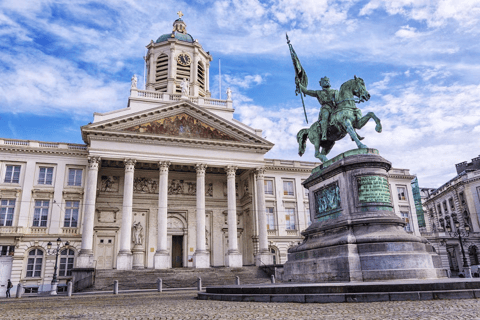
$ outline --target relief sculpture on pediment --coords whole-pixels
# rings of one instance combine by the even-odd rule
[[[204,123],[187,114],[183,113],[180,114],[146,123],[127,128],[125,130],[134,132],[145,133],[150,133],[191,138],[199,138],[223,140],[235,141],[239,141],[239,140],[224,133],[215,128]]]

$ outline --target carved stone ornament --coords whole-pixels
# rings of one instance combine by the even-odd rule
[[[101,159],[100,157],[90,156],[88,158],[88,168],[91,170],[98,170],[99,164]]]
[[[118,192],[119,190],[119,177],[117,176],[101,176],[99,187],[100,192]]]
[[[196,183],[192,181],[192,182],[177,179],[176,179],[169,180],[168,194],[171,195],[196,195]]]
[[[213,183],[209,183],[207,186],[206,191],[206,196],[213,197]]]
[[[134,180],[134,184],[133,188],[134,192],[139,193],[143,193],[154,194],[158,192],[158,182],[156,179],[141,177],[135,177]]]

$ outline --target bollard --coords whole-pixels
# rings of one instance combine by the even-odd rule
[[[197,287],[198,291],[201,291],[202,289],[202,281],[200,277],[197,278],[198,282],[197,283]]]
[[[16,298],[21,298],[24,292],[23,287],[24,286],[20,283],[18,283],[16,293]]]
[[[73,286],[73,282],[71,281],[70,280],[67,284],[67,296],[70,297],[72,296]]]
[[[271,283],[274,284],[275,284],[275,276],[273,275],[271,275]]]
[[[157,290],[158,292],[162,292],[162,283],[163,285],[162,281],[163,282],[161,278],[158,278],[157,281]]]
[[[239,276],[236,276],[235,283],[236,285],[240,285],[240,280]]]
[[[114,280],[114,283],[113,294],[117,295],[118,293],[118,280]]]

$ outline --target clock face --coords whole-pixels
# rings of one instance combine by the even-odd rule
[[[177,63],[184,66],[187,66],[191,64],[191,59],[189,55],[184,53],[182,53],[178,55],[177,59]]]

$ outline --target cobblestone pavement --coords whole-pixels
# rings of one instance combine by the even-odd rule
[[[269,303],[210,301],[197,301],[195,292],[171,292],[169,293],[136,293],[115,295],[87,295],[68,297],[58,297],[10,299],[0,299],[0,318],[5,319],[157,319],[288,319],[300,320],[307,319],[379,319],[383,320],[398,319],[480,319],[480,299],[460,300],[443,300],[391,302],[325,304]]]

